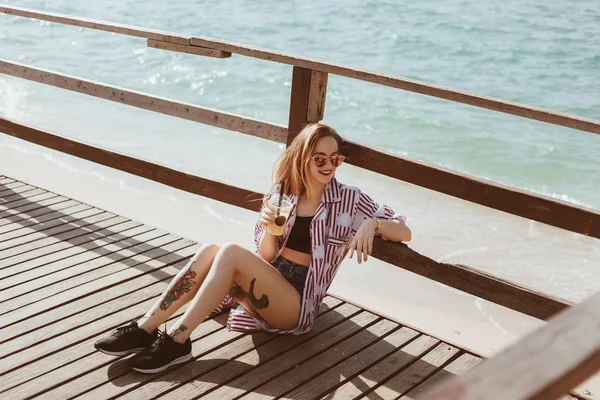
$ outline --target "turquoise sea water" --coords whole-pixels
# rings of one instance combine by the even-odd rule
[[[22,0],[8,4],[235,41],[415,79],[600,120],[600,3],[594,1],[493,0],[489,1],[455,0],[431,2],[386,1],[201,1],[183,0],[175,2],[128,0],[67,1],[55,0]],[[330,76],[324,120],[350,139],[400,154],[600,209],[600,136],[518,118],[341,77]],[[238,56],[217,60],[145,48],[145,40],[0,14],[0,58],[282,124],[287,124],[292,67]],[[238,134],[170,118],[6,76],[0,75],[0,114],[41,126],[53,131],[203,175],[262,190],[280,146]],[[23,145],[9,138],[0,136],[0,145]]]

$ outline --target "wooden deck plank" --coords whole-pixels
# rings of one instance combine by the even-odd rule
[[[50,273],[49,270],[56,271],[58,267],[51,266],[61,261],[65,263],[70,259],[88,251],[95,251],[103,247],[103,245],[112,243],[154,229],[148,226],[132,221],[126,221],[88,236],[84,236],[80,237],[77,243],[63,249],[52,248],[48,250],[51,246],[28,253],[25,253],[15,258],[18,260],[10,259],[6,260],[6,267],[0,269],[0,290],[5,287],[9,281],[17,282],[18,280],[23,281],[34,277],[25,274],[38,274],[35,276],[41,276]]]
[[[315,320],[314,328],[308,334],[292,336],[284,336],[272,334],[267,334],[268,340],[262,341],[263,332],[246,334],[233,344],[196,358],[194,362],[175,370],[170,370],[158,379],[154,379],[144,382],[143,386],[136,385],[135,390],[130,390],[119,398],[124,399],[132,399],[139,400],[156,398],[175,389],[179,389],[180,393],[168,393],[168,397],[189,398],[200,395],[215,386],[218,380],[224,381],[233,379],[252,367],[248,364],[237,360],[248,352],[267,344],[272,346],[285,341],[286,348],[295,347],[324,331],[334,326],[341,320],[349,317],[344,312],[351,309],[355,313],[360,312],[355,306],[345,307],[342,301],[330,296],[326,296]],[[261,354],[261,361],[265,362],[264,354]]]
[[[125,219],[121,217],[116,217],[120,220],[113,220],[114,223],[102,223],[98,230],[92,230],[86,235],[74,236],[63,241],[59,241],[40,248],[9,257],[0,260],[0,280],[13,275],[21,269],[17,268],[21,265],[26,265],[28,270],[38,268],[48,263],[72,256],[87,251],[87,247],[92,247],[105,241],[109,243],[121,233],[144,225],[138,222]]]
[[[135,384],[136,380],[142,381],[152,379],[153,375],[145,375],[131,370],[130,357],[126,359],[103,366],[62,385],[43,395],[49,398],[66,398],[77,395],[92,399],[109,398],[126,389],[127,385]],[[223,314],[213,319],[206,320],[193,332],[191,337],[194,342],[194,350],[200,354],[206,354],[235,340],[241,333],[226,329],[227,314]],[[90,357],[105,358],[99,355],[94,354]],[[262,340],[268,336],[263,333]]]
[[[24,186],[24,190],[20,191],[19,188],[13,191],[14,193],[3,196],[0,200],[0,206],[4,209],[9,208],[11,203],[19,201],[24,199],[28,199],[36,196],[41,194],[45,194],[49,192],[39,188]]]
[[[0,394],[6,398],[22,399],[34,396],[59,386],[64,383],[95,370],[106,365],[121,361],[127,357],[113,357],[99,352],[93,347],[93,343],[116,328],[126,324],[132,319],[142,315],[142,313],[129,319],[123,318],[120,322],[109,329],[101,332],[97,330],[96,335],[81,342],[65,348],[48,356],[38,360],[2,377],[4,385],[0,390]],[[183,306],[168,320],[169,324],[180,317],[184,312]],[[221,329],[221,324],[216,326],[211,322],[204,328]],[[124,317],[133,315],[125,312]]]
[[[451,360],[460,353],[460,350],[445,343],[441,343],[407,368],[383,383],[372,392],[365,394],[363,398],[368,398],[375,397],[385,399],[395,399],[403,395],[435,373],[441,367]]]
[[[15,210],[19,210],[21,207],[28,206],[32,208],[37,208],[38,203],[52,198],[59,197],[59,195],[51,192],[47,192],[28,198],[23,198],[17,201],[10,202],[10,204],[0,204],[0,218],[2,218],[4,214],[10,215]]]
[[[167,265],[160,270],[165,277],[159,279],[152,274],[142,275],[130,281],[125,285],[117,285],[110,288],[110,292],[100,291],[81,298],[52,309],[2,329],[3,335],[2,343],[11,339],[42,328],[56,321],[78,315],[83,322],[87,318],[80,316],[85,312],[94,314],[98,312],[94,307],[105,306],[107,311],[118,309],[122,302],[135,303],[159,295],[167,284],[179,271],[196,251],[196,247],[189,247],[176,253],[173,258],[166,258],[162,259]],[[175,264],[168,264],[173,260]]]
[[[28,185],[24,185],[17,188],[10,190],[4,192],[0,199],[0,209],[6,209],[10,207],[10,203],[18,200],[32,197],[41,194],[48,192],[40,188],[34,186]]]
[[[135,255],[140,255],[147,251],[153,250],[180,239],[161,230],[152,230],[140,234],[136,237],[128,238],[107,245],[94,251],[90,251],[69,259],[58,261],[55,270],[50,266],[46,266],[41,269],[53,273],[34,279],[30,279],[1,292],[0,303],[0,315],[4,314],[7,308],[17,308],[43,299],[53,294],[61,292],[66,288],[74,287],[82,283],[94,280],[111,274],[127,267],[126,265],[114,265],[119,262]],[[38,270],[37,275],[41,275]]]
[[[25,245],[13,247],[6,250],[0,251],[0,261],[9,259],[18,255],[49,246],[59,242],[82,236],[89,236],[95,232],[125,221],[128,219],[119,216],[115,216],[103,219],[102,218],[94,218],[94,220],[82,222],[78,229],[52,234]]]
[[[83,204],[74,200],[67,200],[69,201],[62,202],[51,208],[41,208],[32,212],[33,215],[28,215],[23,218],[16,217],[11,220],[6,221],[7,223],[0,225],[0,235],[22,227],[26,227],[38,223],[41,219],[41,222],[52,218],[51,214],[55,215],[59,212],[63,211],[67,212],[71,212],[70,208],[81,204]]]
[[[382,360],[359,375],[322,398],[339,400],[344,399],[353,399],[357,398],[366,392],[369,392],[381,382],[385,381],[398,372],[418,361],[421,356],[429,351],[435,346],[439,344],[439,340],[427,335],[421,335],[413,341],[397,350],[389,356]]]
[[[76,204],[83,204],[77,201],[64,198],[66,199],[62,201],[47,200],[48,205],[43,206],[27,212],[8,215],[0,220],[0,228],[2,228],[4,232],[6,228],[3,228],[7,225],[18,224],[24,224],[41,216],[70,207]],[[58,196],[52,199],[58,199],[62,196]]]
[[[0,243],[0,257],[3,257],[7,252],[9,250],[16,247],[24,246],[26,247],[30,245],[35,246],[36,241],[74,230],[80,229],[88,225],[92,225],[97,222],[116,217],[114,214],[95,209],[90,209],[80,213],[80,216],[85,216],[86,217],[79,220],[73,220],[67,223],[52,227],[43,231],[31,232],[25,235]]]
[[[0,240],[4,234],[15,230],[39,224],[72,214],[77,211],[88,210],[86,209],[92,208],[92,206],[74,201],[69,201],[61,203],[61,207],[56,210],[48,210],[47,208],[45,213],[41,212],[35,218],[31,218],[7,224],[0,227]]]
[[[5,184],[0,183],[0,205],[6,202],[4,200],[6,197],[24,193],[30,191],[34,189],[42,189],[38,187],[21,182],[14,180],[12,182],[8,182]],[[24,197],[30,197],[29,195]]]
[[[49,198],[32,203],[30,202],[18,206],[14,206],[9,209],[1,210],[0,213],[0,226],[9,223],[23,219],[28,219],[30,214],[37,210],[46,208],[52,205],[71,200],[66,197],[53,194]]]
[[[53,310],[43,314],[47,324],[39,327],[29,325],[29,329],[25,330],[19,324],[6,328],[7,333],[3,335],[0,345],[0,355],[7,356],[33,345],[60,335],[66,331],[77,329],[102,317],[141,302],[158,298],[171,279],[167,278],[152,285],[140,288],[128,294],[88,308],[83,312],[75,313],[65,317],[63,313],[67,310],[61,308],[60,312]],[[186,262],[182,262],[179,267],[183,266]],[[179,270],[175,268],[175,273]]]
[[[142,225],[129,230],[118,238],[113,237],[111,242],[105,247],[94,247],[73,257],[64,258],[52,263],[46,264],[41,267],[29,269],[0,281],[0,290],[3,294],[2,298],[22,296],[31,291],[71,278],[100,267],[106,263],[106,259],[114,260],[119,256],[119,252],[127,250],[141,243],[136,240],[152,240],[163,233],[148,226]],[[111,244],[117,244],[114,248],[107,247]],[[102,265],[98,265],[102,259]]]
[[[2,327],[7,326],[43,312],[47,311],[64,303],[80,297],[84,297],[90,293],[105,290],[122,282],[127,282],[141,275],[152,273],[159,278],[166,276],[159,270],[164,267],[165,262],[159,261],[163,257],[167,257],[178,251],[193,245],[195,243],[185,240],[179,240],[173,244],[169,244],[169,248],[160,248],[149,250],[111,265],[113,269],[121,269],[117,272],[91,281],[84,279],[78,279],[79,284],[75,287],[71,287],[67,284],[62,286],[67,288],[59,293],[48,296],[43,301],[39,301],[22,306],[16,312],[10,311],[2,314]]]
[[[471,369],[481,362],[482,358],[466,353],[465,353],[447,365],[441,370],[436,373],[425,381],[420,384],[405,395],[400,398],[400,400],[413,400],[418,396],[425,393],[440,382],[451,377],[458,376]]]
[[[383,319],[374,324],[312,358],[300,364],[256,388],[241,398],[246,399],[273,399],[281,397],[291,390],[317,376],[330,368],[335,368],[337,364],[351,357],[357,353],[373,345],[394,332],[400,328],[398,324],[389,320]],[[387,346],[390,352],[391,346]]]
[[[30,227],[22,228],[7,234],[0,238],[0,253],[5,250],[43,238],[60,233],[79,228],[82,223],[110,218],[117,215],[95,208],[91,208],[86,210],[75,212],[75,213],[56,220],[41,224],[39,227]]]
[[[108,292],[100,292],[72,301],[38,316],[41,320],[45,316],[57,323],[59,332],[61,327],[60,322],[62,314],[69,316],[80,317],[85,313],[93,314],[102,317],[111,313],[111,311],[122,311],[139,302],[151,299],[156,299],[168,285],[173,276],[187,263],[195,251],[192,247],[178,252],[183,259],[171,265],[166,266],[163,270],[168,273],[169,277],[160,281],[150,275],[146,275],[130,282],[130,285],[119,285],[114,287],[122,291],[131,290],[131,286],[135,287],[135,290],[127,294]],[[6,382],[7,388],[21,384],[35,377],[51,373],[56,366],[62,364],[56,362],[56,357],[52,355],[53,359],[43,358],[18,370],[18,374],[9,374],[8,377],[3,377],[3,382]],[[85,346],[76,345],[67,352],[56,353],[62,354],[70,360],[78,357],[81,352],[88,354],[96,350],[91,347],[94,339]],[[147,286],[139,285],[138,281],[147,280],[152,279],[153,284]],[[114,297],[108,301],[113,304],[101,303],[101,296]],[[4,329],[10,329],[25,324],[28,320]],[[127,321],[130,314],[125,315],[121,313],[123,321]],[[35,327],[30,327],[29,331],[35,330]],[[130,300],[130,305],[125,301]]]
[[[22,348],[17,353],[13,352],[9,355],[1,358],[0,371],[0,377],[29,363],[84,340],[94,335],[95,332],[104,332],[110,330],[124,321],[128,321],[139,315],[143,315],[156,302],[157,298],[153,298],[133,305],[118,313],[108,315],[78,329],[66,332],[59,336],[49,340],[41,342],[34,346]],[[12,341],[7,344],[9,345],[15,341]],[[95,350],[92,346],[91,350]]]
[[[31,233],[40,232],[50,228],[79,220],[79,213],[88,216],[93,209],[91,206],[84,204],[77,204],[66,210],[58,211],[39,218],[35,221],[30,221],[22,225],[16,224],[11,229],[9,224],[9,228],[0,232],[0,246],[12,239],[13,239],[27,235]],[[102,212],[104,210],[95,209],[96,213]]]
[[[280,354],[266,362],[261,362],[261,348],[246,355],[250,360],[254,359],[255,368],[245,374],[209,393],[202,395],[207,399],[233,399],[245,394],[272,378],[291,369],[296,365],[316,355],[359,332],[381,320],[377,315],[364,311],[348,319],[299,346]]]
[[[96,351],[92,345],[98,338],[146,312],[199,247],[197,243],[35,187],[30,197],[17,199],[0,205],[0,246],[12,243],[10,248],[0,247],[0,378],[0,396],[7,399],[36,397],[51,398],[108,398],[121,397],[134,399],[173,398],[268,398],[283,397],[292,399],[325,398],[352,398],[366,394],[386,398],[408,393],[406,400],[435,384],[449,374],[459,373],[470,366],[467,353],[456,359],[460,350],[447,351],[448,345],[332,297],[327,297],[311,331],[302,335],[281,336],[264,332],[246,333],[225,329],[226,313],[209,320],[193,332],[193,361],[154,375],[131,372],[129,358],[115,358]],[[107,214],[106,219],[95,220],[83,212],[93,210]],[[8,179],[14,189],[26,187]],[[174,314],[171,321],[183,314],[183,307]],[[51,225],[66,218],[70,220],[61,224]]]
[[[418,332],[407,327],[402,327],[351,357],[347,359],[343,362],[333,367],[329,367],[318,375],[283,396],[283,398],[296,400],[320,398],[329,393],[336,387],[350,380],[395,351],[399,347],[404,346],[418,336]]]
[[[59,398],[64,395],[77,391],[89,398],[109,398],[118,396],[125,392],[132,390],[141,384],[157,379],[162,379],[161,376],[167,373],[175,371],[179,372],[182,368],[186,367],[189,363],[184,366],[177,366],[160,374],[151,375],[143,374],[131,370],[130,365],[122,363],[116,367],[115,364],[99,369],[89,376],[82,377],[81,381],[67,384],[60,388],[60,393],[51,393]],[[202,324],[192,333],[191,339],[193,343],[192,351],[193,357],[201,357],[216,351],[244,336],[243,332],[231,331],[223,328],[214,334],[199,340],[196,330],[201,330]],[[254,335],[257,346],[269,340],[273,336],[265,332],[260,332]],[[81,390],[87,387],[94,390]],[[223,322],[226,322],[226,315]],[[110,380],[106,381],[109,375]]]
[[[25,183],[17,181],[10,179],[2,179],[4,180],[0,180],[0,197],[4,196],[5,194],[14,190],[15,189],[26,185]]]
[[[94,350],[92,345],[95,340],[104,334],[99,334],[83,343],[77,344],[75,349],[69,348],[65,355],[73,354],[73,357],[68,357],[68,360],[74,360],[77,354],[85,353],[83,360],[76,363],[62,365],[61,360],[56,358],[57,353],[27,366],[17,371],[20,374],[8,375],[7,389],[7,394],[14,394],[21,398],[28,396],[50,389],[64,381],[76,378],[87,373],[114,363],[115,365],[109,370],[111,378],[115,367],[119,369],[118,359],[107,356]],[[22,384],[35,378],[36,387],[28,387]],[[180,316],[183,312],[184,306],[169,320],[172,321]],[[163,289],[167,287],[167,282],[164,282]],[[108,376],[105,371],[104,380]],[[227,314],[225,314],[221,318],[226,318]],[[44,396],[47,398],[59,398],[57,397],[50,397]],[[188,367],[194,364],[187,364]]]

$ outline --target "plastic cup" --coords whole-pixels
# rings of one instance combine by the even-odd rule
[[[274,194],[269,200],[267,204],[268,208],[275,214],[275,218],[273,222],[267,225],[267,232],[272,235],[277,236],[283,235],[292,207],[291,199],[288,196],[284,195],[281,202],[281,206],[279,210],[279,216],[277,216],[277,211],[279,203],[279,194]]]

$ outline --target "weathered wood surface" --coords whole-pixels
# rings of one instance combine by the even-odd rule
[[[17,266],[22,270],[7,276],[11,283],[1,293],[11,293],[11,298],[2,297],[2,304],[17,304],[21,298],[29,298],[29,303],[19,309],[7,310],[0,318],[2,333],[0,340],[0,396],[4,399],[85,397],[90,398],[124,397],[133,399],[206,397],[211,398],[257,397],[305,399],[328,394],[357,380],[372,380],[371,390],[380,390],[400,372],[416,365],[423,371],[427,356],[436,345],[449,347],[435,339],[332,297],[326,297],[312,330],[303,336],[280,336],[263,332],[249,333],[230,332],[225,327],[227,315],[222,314],[206,321],[192,334],[194,361],[155,375],[143,375],[131,371],[128,358],[114,358],[95,351],[93,342],[113,329],[145,313],[198,248],[196,243],[121,217],[122,223],[95,231],[94,237],[76,236],[63,246],[60,240],[13,257],[11,263],[0,271]],[[392,373],[382,375],[381,362],[394,366]],[[436,369],[443,362],[433,357],[427,371]],[[29,288],[27,294],[20,296],[12,288]],[[22,222],[28,221],[26,212],[20,212]],[[183,313],[183,308],[173,316],[172,321]]]
[[[292,85],[288,126],[287,145],[289,145],[302,129],[308,124],[318,122],[323,119],[327,86],[328,74],[299,67],[294,67],[292,75]]]
[[[539,400],[555,399],[567,393],[574,387],[584,381],[600,369],[600,292],[582,303],[561,313],[550,320],[548,324],[525,337],[463,376],[444,382],[430,392],[418,398],[425,400],[448,400],[495,399],[499,398]]]
[[[204,56],[215,58],[226,58],[231,57],[231,53],[207,48],[163,41],[151,39],[147,39],[147,46],[152,48],[171,51]]]
[[[76,17],[57,13],[43,12],[28,8],[0,5],[0,12],[6,14],[36,19],[63,24],[99,30],[121,34],[175,43],[185,44],[189,44],[189,36],[157,30],[115,23],[110,23],[87,18]]]
[[[488,180],[472,176],[438,166],[433,166],[380,150],[376,150],[347,140],[344,154],[348,155],[346,162],[384,175],[478,204],[557,227],[596,238],[600,238],[600,211],[539,194],[518,189]]]
[[[0,131],[33,143],[123,171],[173,187],[240,207],[252,210],[258,210],[263,196],[255,192],[230,185],[199,177],[146,161],[89,145],[23,125],[0,118]]]
[[[283,143],[285,143],[287,132],[285,127],[237,115],[198,106],[190,103],[186,103],[150,95],[116,86],[92,81],[59,73],[52,71],[33,67],[0,59],[0,73],[9,75],[53,86],[127,105],[213,126]]]
[[[471,93],[411,79],[383,74],[322,61],[243,44],[206,37],[197,37],[106,22],[12,6],[0,6],[0,12],[13,15],[17,15],[65,24],[101,30],[162,41],[201,47],[294,66],[378,84],[451,101],[562,126],[594,133],[600,133],[600,121],[564,113],[555,112],[540,108]]]
[[[373,242],[373,254],[379,259],[414,273],[462,291],[490,301],[534,317],[545,320],[572,305],[565,300],[531,290],[510,282],[500,279],[481,271],[462,265],[440,263],[412,250],[405,243],[392,245],[378,237]]]

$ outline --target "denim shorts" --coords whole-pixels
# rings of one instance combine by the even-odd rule
[[[291,261],[281,256],[279,256],[272,264],[283,276],[298,292],[300,296],[302,303],[303,295],[306,279],[308,272],[308,267]]]

